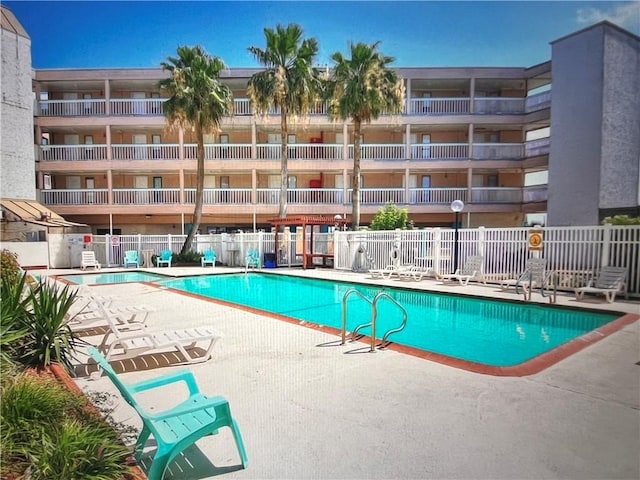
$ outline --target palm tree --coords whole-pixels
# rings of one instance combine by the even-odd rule
[[[193,47],[181,46],[177,47],[177,57],[168,57],[166,62],[161,63],[162,69],[170,72],[172,76],[161,81],[159,86],[170,95],[163,107],[166,119],[172,127],[191,128],[195,131],[197,146],[196,154],[197,164],[196,195],[192,226],[182,247],[181,255],[190,250],[193,239],[201,223],[204,185],[204,133],[218,131],[221,119],[231,111],[233,98],[230,88],[220,82],[220,73],[227,67],[220,58],[207,54],[201,46],[197,45]]]
[[[352,229],[357,230],[360,225],[360,188],[361,130],[363,122],[369,123],[383,114],[397,114],[402,110],[404,102],[404,86],[402,80],[387,66],[396,59],[381,54],[378,50],[379,41],[370,45],[365,43],[350,44],[351,59],[346,59],[339,51],[330,56],[334,63],[331,76],[327,83],[326,95],[329,101],[329,115],[333,118],[345,121],[351,119],[353,123],[353,137],[354,151],[352,179]]]
[[[321,90],[320,70],[312,66],[318,51],[318,45],[315,38],[303,39],[303,30],[296,24],[290,24],[286,27],[277,24],[276,30],[265,28],[266,46],[264,50],[255,46],[248,47],[249,51],[266,69],[252,76],[248,84],[248,93],[256,113],[267,114],[271,108],[279,109],[281,130],[281,179],[279,201],[279,218],[286,217],[288,177],[288,115],[305,116],[318,98]]]

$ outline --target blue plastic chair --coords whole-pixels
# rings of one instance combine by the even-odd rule
[[[166,250],[162,250],[160,255],[157,259],[157,266],[159,267],[163,265],[166,265],[167,267],[171,267],[172,258],[172,254],[171,250],[170,250],[164,249]]]
[[[261,264],[258,250],[253,249],[249,249],[246,254],[245,265],[245,273],[250,268],[260,268]]]
[[[127,403],[135,409],[142,421],[143,427],[135,445],[135,459],[140,464],[144,446],[152,434],[158,446],[146,476],[150,480],[161,480],[168,465],[175,457],[202,437],[218,433],[219,428],[229,427],[233,434],[243,467],[245,468],[248,462],[242,438],[237,424],[231,413],[228,401],[222,396],[208,397],[200,392],[192,372],[185,370],[178,371],[133,384],[125,384],[120,379],[104,356],[94,346],[88,346],[88,352],[116,387]],[[188,398],[174,407],[163,411],[153,407],[147,410],[136,400],[135,394],[173,384],[179,382],[184,382],[188,391]],[[173,388],[175,393],[184,391],[178,388]]]
[[[138,268],[139,268],[140,264],[139,256],[137,251],[133,251],[129,250],[131,251],[125,251],[123,264],[125,268],[129,266],[129,265],[133,265]]]
[[[203,256],[201,259],[201,266],[204,267],[209,264],[213,267],[215,267],[216,263],[216,254],[214,250],[209,249],[204,251],[203,252]]]

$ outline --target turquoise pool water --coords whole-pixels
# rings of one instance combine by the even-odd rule
[[[390,288],[384,290],[406,309],[408,316],[407,326],[403,331],[390,335],[389,341],[436,353],[493,366],[513,366],[528,360],[616,319],[618,315],[531,304],[518,303]],[[347,290],[354,288],[370,299],[384,289],[378,287],[280,275],[251,273],[163,279],[163,286],[247,306],[297,319],[341,329],[342,299]],[[376,336],[380,338],[385,332],[401,323],[403,314],[391,301],[381,300],[379,304]],[[371,309],[369,304],[355,295],[350,295],[347,306],[347,331],[353,330],[356,326],[370,321]],[[363,328],[362,333],[369,334],[370,330]]]
[[[84,285],[103,284],[138,282],[152,282],[168,278],[165,276],[152,274],[150,273],[134,271],[129,272],[107,273],[96,273],[59,276],[71,283]]]

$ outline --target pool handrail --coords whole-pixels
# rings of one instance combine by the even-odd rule
[[[370,300],[363,294],[355,288],[351,288],[347,290],[343,296],[342,303],[342,318],[341,339],[341,343],[343,346],[346,342],[346,333],[347,311],[347,299],[351,294],[355,294],[367,302],[372,306],[372,301]],[[356,332],[360,329],[365,327],[371,325],[371,321],[357,326],[352,332],[351,336],[353,341]]]
[[[382,298],[387,298],[401,310],[403,315],[403,320],[401,324],[397,327],[389,329],[383,336],[380,345],[381,348],[384,348],[385,343],[390,335],[401,331],[405,328],[408,319],[408,315],[405,308],[396,300],[385,292],[383,291],[376,295],[373,302],[373,308],[377,318],[377,302]],[[372,333],[375,333],[374,327],[372,327]]]
[[[351,333],[352,341],[355,337],[357,331],[368,326],[371,326],[370,342],[371,340],[370,352],[376,352],[376,338],[377,302],[383,298],[387,298],[401,310],[403,315],[403,320],[400,326],[389,329],[383,336],[380,344],[382,348],[390,335],[403,330],[407,323],[408,315],[405,308],[401,304],[385,291],[381,291],[371,300],[355,288],[351,288],[344,293],[342,301],[342,318],[341,341],[342,346],[346,343],[347,300],[351,294],[355,294],[367,302],[371,305],[371,321],[357,326]]]

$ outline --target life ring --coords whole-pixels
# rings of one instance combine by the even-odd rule
[[[392,261],[396,261],[399,259],[400,255],[399,249],[395,248],[391,251],[391,259]]]
[[[543,240],[542,231],[530,231],[528,239],[528,248],[531,250],[538,250],[542,248]]]

